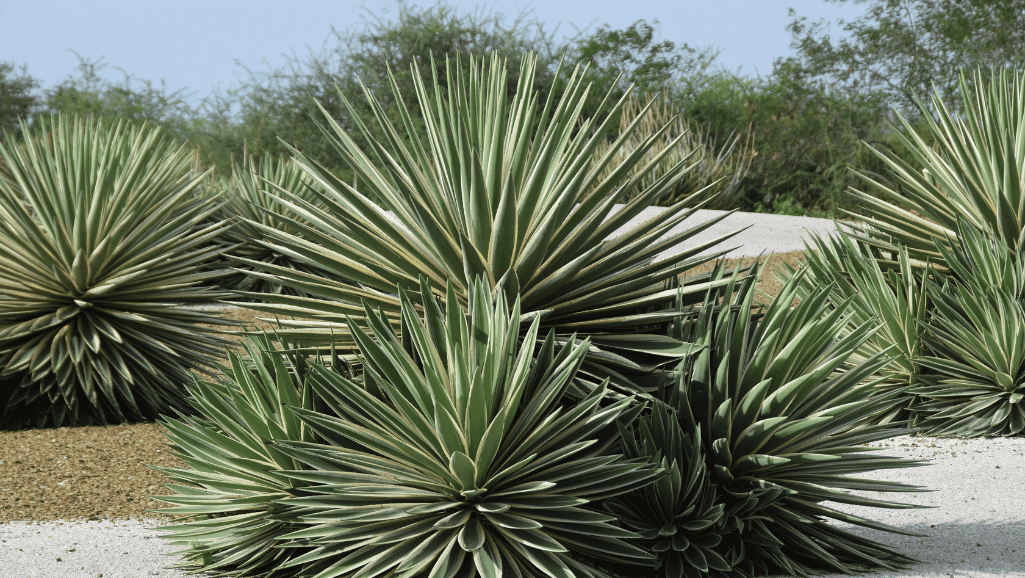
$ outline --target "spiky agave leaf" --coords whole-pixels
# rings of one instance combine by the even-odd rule
[[[753,308],[754,286],[742,286],[732,307],[703,307],[694,323],[681,325],[681,338],[707,347],[698,355],[681,363],[677,387],[666,397],[688,429],[700,430],[712,482],[718,486],[726,518],[724,539],[716,551],[738,572],[744,575],[778,572],[801,575],[827,570],[842,572],[878,567],[893,568],[913,561],[882,544],[829,524],[830,520],[899,533],[906,533],[860,516],[848,515],[828,506],[826,502],[890,508],[912,507],[853,495],[843,490],[888,491],[914,491],[916,487],[850,476],[878,469],[914,466],[920,462],[867,454],[863,444],[911,432],[876,421],[900,402],[897,392],[880,396],[865,379],[890,362],[885,351],[857,366],[838,372],[876,328],[871,322],[848,332],[849,302],[828,308],[829,287],[810,293],[792,307],[800,278],[793,278],[761,314]]]
[[[969,437],[1021,435],[1025,428],[1025,310],[1022,306],[1022,298],[1025,293],[1025,261],[1020,253],[1012,253],[1002,241],[978,230],[962,221],[958,228],[960,247],[942,252],[955,277],[941,287],[934,282],[930,290],[936,311],[925,326],[929,354],[922,357],[919,363],[932,370],[923,384],[914,390],[920,401],[913,408],[917,415],[917,422],[929,435]]]
[[[931,96],[930,106],[920,105],[930,134],[928,138],[919,135],[908,121],[899,116],[903,129],[893,132],[912,159],[907,162],[893,153],[869,147],[890,168],[897,187],[873,175],[860,175],[872,189],[871,193],[855,191],[856,198],[867,210],[869,216],[857,215],[853,217],[868,223],[857,227],[866,241],[894,252],[899,244],[905,246],[911,258],[919,264],[945,265],[940,248],[956,244],[957,220],[961,218],[998,239],[1012,250],[1025,245],[1025,75],[1002,69],[991,72],[988,79],[978,70],[971,85],[963,72],[960,77],[962,101],[959,110],[951,111],[937,93]]]
[[[691,167],[682,159],[623,206],[626,196],[671,147],[642,165],[640,159],[664,133],[665,127],[646,137],[628,156],[615,156],[637,129],[639,118],[622,132],[599,163],[592,156],[611,130],[612,119],[600,125],[580,117],[580,106],[590,89],[579,72],[572,76],[560,101],[552,97],[541,107],[533,83],[537,58],[523,58],[515,97],[508,99],[505,63],[493,55],[489,65],[474,59],[468,69],[448,67],[448,77],[427,84],[415,73],[418,110],[427,129],[421,139],[409,109],[399,100],[400,122],[396,127],[372,94],[367,94],[386,140],[373,141],[369,127],[360,126],[373,148],[364,152],[332,118],[326,121],[338,150],[357,176],[359,191],[296,150],[295,157],[316,183],[321,207],[291,195],[286,205],[302,218],[302,238],[253,222],[267,234],[269,248],[359,283],[354,287],[292,270],[249,261],[265,279],[330,299],[326,301],[279,296],[264,297],[274,305],[257,305],[259,309],[283,316],[298,315],[314,321],[289,322],[297,331],[288,334],[311,346],[352,345],[352,339],[342,321],[345,315],[360,314],[363,299],[397,320],[399,301],[394,286],[415,287],[421,274],[428,278],[433,293],[440,296],[451,282],[458,302],[465,306],[473,280],[481,276],[493,289],[501,286],[508,296],[520,295],[525,313],[542,316],[542,329],[555,328],[560,343],[576,332],[594,337],[583,373],[594,385],[609,376],[615,386],[636,390],[640,385],[623,375],[649,375],[690,352],[687,345],[665,336],[664,326],[674,318],[675,280],[680,273],[716,256],[696,256],[731,236],[726,235],[658,261],[659,255],[717,222],[718,218],[667,237],[670,230],[693,213],[682,202],[609,240],[611,235],[669,191]],[[688,288],[687,296],[699,302],[707,286]],[[606,101],[604,108],[613,120],[623,104]],[[623,176],[638,169],[624,184]]]
[[[648,563],[651,555],[623,541],[635,535],[613,524],[614,518],[589,504],[648,484],[660,472],[645,459],[625,459],[616,453],[616,420],[625,416],[632,399],[603,404],[608,390],[601,386],[577,404],[564,404],[564,394],[589,344],[573,340],[561,348],[550,333],[536,358],[533,351],[539,321],[531,323],[526,344],[519,343],[520,307],[481,282],[472,293],[469,314],[450,304],[444,312],[434,300],[426,300],[422,320],[408,294],[402,292],[402,340],[385,317],[368,306],[365,311],[367,330],[349,320],[365,361],[364,383],[357,383],[319,365],[312,365],[309,382],[329,411],[294,410],[326,443],[283,442],[276,445],[307,468],[286,473],[291,479],[309,484],[298,497],[285,500],[287,517],[308,526],[289,535],[296,545],[314,548],[289,563],[309,576],[472,576],[605,576],[600,560],[640,564]],[[450,285],[448,304],[458,302]]]
[[[636,543],[656,554],[659,564],[656,575],[661,578],[698,578],[704,576],[726,576],[733,569],[716,550],[723,538],[725,522],[724,505],[717,497],[717,489],[710,481],[700,431],[685,432],[675,412],[665,405],[656,405],[651,414],[636,421],[636,426],[622,433],[625,455],[630,458],[646,457],[660,464],[667,473],[652,484],[606,502],[608,509],[617,516],[622,524],[638,533]]]
[[[174,146],[155,129],[60,116],[41,120],[39,130],[25,130],[23,143],[9,135],[0,147],[6,174],[0,180],[0,379],[18,381],[17,386],[0,392],[0,401],[6,401],[3,426],[100,424],[154,418],[173,409],[187,409],[183,390],[191,369],[212,366],[222,343],[206,325],[224,323],[210,313],[185,307],[225,296],[197,286],[214,275],[201,269],[219,251],[208,244],[224,227],[219,222],[197,230],[194,226],[215,210],[215,199],[197,199],[191,195],[204,176],[192,171],[190,150]]]
[[[894,359],[870,377],[879,391],[906,390],[920,383],[920,366],[918,360],[924,352],[923,327],[920,322],[927,320],[931,310],[925,280],[926,273],[916,268],[904,247],[900,248],[892,267],[883,263],[873,255],[871,248],[842,231],[825,239],[817,236],[807,243],[802,266],[796,267],[785,264],[778,274],[783,282],[796,278],[795,296],[802,300],[820,292],[823,287],[829,287],[829,297],[825,303],[827,309],[848,307],[846,332],[851,332],[874,320],[880,324],[879,330],[869,336],[839,369],[845,371],[859,367],[882,352],[888,352]],[[909,392],[903,407],[884,417],[883,421],[910,419],[907,407],[912,400]]]
[[[251,267],[243,266],[232,258],[239,258],[295,270],[340,282],[344,280],[329,271],[313,266],[263,245],[258,241],[265,238],[263,231],[252,224],[256,223],[302,238],[301,228],[293,223],[299,217],[280,202],[284,190],[293,196],[317,204],[316,198],[310,193],[311,183],[301,168],[287,157],[257,159],[247,156],[240,165],[232,163],[232,175],[221,211],[222,217],[234,223],[219,240],[231,247],[225,254],[229,259],[227,265],[236,268],[235,273],[221,280],[220,285],[228,290],[255,293],[284,293],[308,295],[263,278],[249,275]]]
[[[163,423],[175,455],[184,461],[188,467],[174,468],[153,467],[173,482],[165,486],[177,492],[170,496],[153,496],[174,506],[156,511],[182,517],[173,525],[162,528],[166,540],[184,549],[175,553],[183,558],[180,567],[226,576],[292,576],[294,571],[281,568],[305,550],[286,546],[282,536],[299,528],[282,517],[282,499],[296,495],[296,488],[305,485],[281,474],[304,466],[275,448],[275,441],[313,441],[317,438],[288,408],[313,408],[312,390],[304,385],[307,368],[305,359],[290,351],[277,350],[266,336],[244,344],[248,359],[229,351],[230,368],[224,368],[218,382],[199,380],[189,387],[190,402],[199,415],[165,419]]]

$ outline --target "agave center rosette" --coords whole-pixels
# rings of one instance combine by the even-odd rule
[[[727,575],[733,568],[717,550],[722,542],[727,518],[715,484],[711,484],[700,433],[696,430],[685,432],[674,411],[664,405],[656,405],[649,415],[639,418],[631,428],[622,430],[624,454],[632,458],[650,458],[668,473],[653,483],[627,494],[612,499],[605,504],[626,527],[638,533],[637,543],[656,554],[659,565],[657,576],[667,578]]]
[[[193,194],[205,176],[193,171],[189,149],[172,145],[159,131],[147,127],[107,126],[93,119],[57,116],[41,122],[39,130],[25,130],[22,143],[9,136],[0,148],[5,173],[0,180],[0,379],[9,384],[0,391],[0,401],[6,401],[3,426],[99,424],[156,418],[174,408],[185,409],[184,388],[190,369],[211,367],[222,343],[208,326],[225,323],[207,312],[181,306],[205,303],[227,296],[198,286],[216,275],[202,269],[219,251],[209,243],[225,226],[219,222],[196,227],[216,209],[216,198],[199,199]]]
[[[648,564],[651,555],[625,542],[635,534],[613,524],[614,517],[600,511],[591,503],[643,486],[662,473],[646,459],[628,459],[616,454],[616,420],[629,415],[632,398],[603,404],[608,390],[599,387],[577,404],[564,404],[564,394],[587,349],[587,341],[558,346],[550,333],[535,357],[534,340],[540,326],[535,318],[525,345],[519,340],[520,307],[481,282],[472,296],[469,314],[450,304],[444,313],[433,299],[425,301],[422,319],[409,295],[402,291],[402,338],[384,317],[367,305],[364,316],[368,331],[351,319],[350,326],[364,358],[363,383],[355,382],[330,369],[312,363],[307,383],[324,403],[324,411],[294,410],[324,443],[280,442],[278,448],[307,467],[285,474],[304,485],[299,496],[281,501],[289,508],[282,515],[307,527],[287,535],[292,546],[312,548],[289,563],[310,576],[436,575],[604,576],[602,563]],[[456,303],[455,288],[450,286],[448,304]]]
[[[393,123],[372,94],[367,94],[383,138],[374,141],[370,128],[357,124],[370,144],[365,151],[330,117],[324,129],[333,135],[338,152],[356,174],[357,189],[296,150],[295,158],[316,184],[317,204],[286,193],[284,203],[295,215],[301,238],[252,221],[267,236],[266,247],[353,281],[352,286],[281,267],[246,260],[255,270],[253,275],[324,299],[272,296],[255,308],[278,315],[308,318],[284,323],[294,331],[282,333],[312,347],[353,348],[354,342],[342,320],[347,315],[360,315],[363,299],[395,320],[401,305],[395,286],[416,287],[420,276],[428,278],[433,295],[441,296],[451,282],[458,302],[466,306],[473,280],[479,277],[511,297],[518,294],[523,311],[540,317],[543,329],[554,329],[561,343],[574,333],[591,336],[591,347],[580,375],[594,386],[607,377],[620,389],[654,388],[642,380],[691,352],[690,346],[665,336],[664,327],[674,318],[679,274],[722,253],[698,256],[733,234],[686,248],[666,259],[660,256],[726,216],[718,217],[677,233],[674,229],[694,213],[683,201],[624,231],[624,226],[663,196],[694,166],[689,157],[680,159],[641,189],[637,186],[673,147],[647,159],[643,156],[667,131],[665,126],[642,138],[629,155],[617,155],[639,129],[646,107],[616,138],[597,162],[593,152],[606,142],[624,102],[607,99],[602,108],[610,120],[581,119],[581,108],[590,88],[580,70],[573,73],[560,97],[554,93],[543,104],[533,86],[537,58],[523,58],[514,97],[508,98],[505,64],[495,55],[489,63],[472,58],[468,68],[447,66],[447,77],[425,82],[414,65],[417,106],[413,111],[399,98],[399,119]],[[700,301],[708,285],[698,283],[683,292],[689,300]]]

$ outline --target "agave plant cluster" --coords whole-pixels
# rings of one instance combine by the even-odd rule
[[[202,269],[219,252],[209,244],[224,228],[219,221],[198,227],[216,208],[216,199],[200,199],[192,194],[204,177],[193,170],[190,150],[171,144],[154,128],[106,125],[94,119],[58,116],[40,119],[38,127],[23,130],[20,143],[9,135],[0,146],[3,172],[0,176],[0,404],[4,405],[0,427],[101,424],[154,419],[173,410],[188,410],[184,387],[193,369],[211,368],[223,344],[210,327],[224,322],[206,311],[181,307],[208,303],[224,295],[200,286],[214,275]]]
[[[958,113],[953,113],[935,96],[929,109],[922,107],[935,147],[913,131],[905,120],[905,145],[917,166],[890,153],[878,152],[889,165],[903,195],[880,179],[866,176],[878,197],[862,192],[853,193],[869,208],[870,218],[832,238],[808,246],[806,271],[783,270],[784,279],[804,275],[798,293],[802,298],[827,285],[833,286],[831,300],[837,307],[852,301],[855,313],[848,322],[848,331],[871,318],[879,319],[883,328],[863,344],[857,362],[885,349],[895,352],[896,359],[877,374],[879,392],[903,391],[904,404],[886,419],[907,421],[931,436],[1005,436],[1025,433],[1025,319],[1022,315],[1022,283],[1025,259],[1022,193],[1025,177],[1025,78],[1000,70],[987,77],[979,72],[971,84],[962,76],[964,98]]]
[[[927,126],[926,135],[919,134],[901,115],[894,133],[911,159],[906,161],[892,152],[870,148],[890,168],[891,180],[875,175],[860,175],[872,192],[853,191],[854,197],[868,209],[869,216],[854,215],[865,223],[856,227],[856,236],[869,245],[895,254],[899,245],[905,247],[914,263],[944,267],[945,260],[939,249],[956,245],[960,220],[992,237],[1013,251],[1021,251],[1025,244],[1025,121],[1025,78],[1021,73],[1002,69],[976,73],[971,80],[963,72],[960,77],[962,101],[954,111],[934,93],[928,105],[921,103],[922,116]]]
[[[505,64],[493,57],[417,83],[417,98],[393,122],[368,94],[384,139],[363,150],[328,117],[325,124],[362,185],[359,191],[295,150],[310,196],[279,190],[296,233],[249,218],[264,247],[309,266],[308,270],[247,258],[255,277],[296,291],[270,294],[252,307],[298,319],[253,342],[220,378],[190,387],[197,415],[168,420],[169,438],[187,467],[165,470],[175,483],[167,512],[187,517],[167,530],[189,569],[224,575],[346,577],[402,576],[463,577],[743,576],[901,566],[911,560],[832,521],[894,531],[826,503],[903,507],[854,495],[847,490],[908,491],[914,488],[849,475],[916,464],[871,454],[861,445],[908,431],[879,419],[903,403],[898,391],[879,396],[870,379],[893,358],[888,350],[864,356],[864,346],[877,330],[871,322],[845,334],[851,307],[832,309],[825,289],[791,308],[800,280],[796,278],[764,312],[754,305],[754,271],[714,269],[681,285],[680,273],[723,253],[714,249],[728,237],[666,253],[712,223],[678,228],[694,211],[683,201],[635,226],[630,221],[671,191],[693,164],[682,158],[652,182],[641,183],[671,148],[649,157],[667,127],[630,145],[644,109],[607,145],[612,124],[579,118],[589,88],[581,71],[574,72],[563,97],[540,102],[531,85],[536,62],[524,58],[515,96],[507,97]],[[607,117],[616,118],[626,102],[606,99]],[[343,282],[316,275],[312,268],[335,273]],[[418,137],[414,117],[428,128]]]

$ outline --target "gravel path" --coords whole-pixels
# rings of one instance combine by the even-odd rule
[[[828,219],[782,215],[736,212],[697,235],[684,242],[680,248],[667,251],[661,256],[669,256],[684,248],[701,244],[738,230],[743,229],[740,233],[715,248],[706,250],[702,254],[728,248],[734,248],[725,256],[729,258],[754,256],[771,253],[783,253],[805,250],[804,241],[813,236],[829,235],[837,230],[835,222]],[[678,233],[726,213],[718,210],[697,210],[695,214],[670,231],[669,235]],[[629,227],[651,218],[665,209],[651,206],[628,223]]]
[[[1025,486],[1025,437],[970,440],[904,436],[871,444],[885,449],[880,453],[912,459],[925,459],[931,462],[929,466],[881,472],[870,477],[927,487],[929,491],[909,494],[889,494],[875,493],[875,497],[928,507],[926,509],[894,510],[848,507],[840,508],[904,530],[925,535],[920,538],[859,529],[858,533],[885,543],[922,562],[905,571],[871,573],[864,576],[896,578],[952,577],[991,578],[1025,578],[1025,502],[1022,491]],[[830,575],[823,578],[839,578],[844,575]]]
[[[12,522],[0,525],[0,578],[136,578],[156,576],[163,578],[185,578],[191,575],[166,567],[175,563],[175,558],[167,556],[176,549],[158,537],[159,522],[152,520],[101,521],[55,522]]]

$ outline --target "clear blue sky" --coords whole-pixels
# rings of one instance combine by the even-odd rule
[[[305,55],[309,49],[319,50],[330,35],[331,28],[346,29],[358,23],[367,10],[386,17],[395,14],[394,3],[374,0],[364,2],[313,0],[180,0],[171,3],[143,0],[0,0],[0,60],[27,64],[30,73],[49,87],[71,74],[79,62],[73,51],[91,60],[106,58],[110,78],[121,78],[112,67],[119,67],[141,79],[165,82],[171,91],[186,88],[200,99],[216,87],[227,88],[246,76],[240,63],[256,71],[283,64],[290,53]],[[604,23],[620,29],[639,19],[661,21],[661,38],[698,47],[714,46],[722,50],[719,61],[724,67],[751,75],[771,73],[773,59],[789,54],[788,7],[812,19],[853,18],[865,10],[861,6],[838,5],[818,0],[552,0],[532,2],[499,1],[482,5],[513,18],[527,7],[551,30],[557,25],[559,36],[573,36],[578,29],[592,30]],[[478,3],[452,0],[449,4],[467,12],[474,9]],[[412,2],[430,7],[435,2]]]

